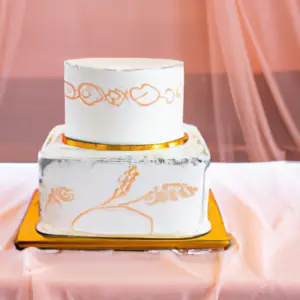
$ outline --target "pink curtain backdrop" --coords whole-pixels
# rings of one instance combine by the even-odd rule
[[[214,161],[239,161],[296,160],[300,158],[300,0],[235,0],[163,0],[89,0],[79,1],[67,0],[61,1],[45,0],[41,1],[27,0],[0,0],[0,161],[35,161],[38,150],[51,127],[64,122],[63,73],[63,60],[70,58],[89,57],[158,57],[179,59],[185,62],[186,77],[185,94],[185,122],[195,124],[199,127],[211,150]]]

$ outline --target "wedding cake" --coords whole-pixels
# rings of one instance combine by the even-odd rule
[[[153,59],[121,58],[117,59],[95,58],[67,60],[64,65],[65,116],[65,124],[57,126],[51,131],[39,153],[39,191],[40,219],[36,229],[43,234],[59,235],[161,238],[183,238],[201,235],[210,231],[210,223],[208,219],[208,198],[209,188],[206,178],[206,171],[210,161],[210,154],[205,142],[197,128],[183,123],[184,85],[184,62],[165,59]]]

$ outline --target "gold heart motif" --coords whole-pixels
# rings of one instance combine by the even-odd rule
[[[135,87],[130,89],[129,92],[131,99],[137,103],[141,106],[149,106],[156,102],[160,99],[160,91],[151,85],[146,83],[147,84],[143,84],[139,87]]]

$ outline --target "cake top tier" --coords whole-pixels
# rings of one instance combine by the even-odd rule
[[[163,143],[181,138],[184,134],[183,129],[183,96],[184,74],[183,62],[169,59],[131,58],[86,58],[65,61],[65,128],[66,138],[95,143],[121,145],[134,145]]]

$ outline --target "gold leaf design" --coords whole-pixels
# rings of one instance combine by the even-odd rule
[[[52,203],[56,204],[60,206],[61,204],[61,202],[69,202],[73,201],[75,197],[73,192],[72,190],[65,187],[61,187],[57,188],[51,188],[51,190],[48,196],[48,197],[47,201],[45,205],[45,209],[46,211],[50,203]]]
[[[108,199],[102,204],[100,205],[107,205],[107,204],[115,199],[123,197],[129,192],[133,183],[136,179],[137,176],[139,176],[139,171],[138,173],[137,168],[134,164],[134,166],[124,172],[118,179],[118,183],[120,184],[118,188],[116,188],[112,196]]]
[[[56,194],[57,198],[61,201],[70,202],[74,200],[74,195],[72,190],[65,187],[60,187],[56,189]]]
[[[198,190],[198,188],[189,186],[187,184],[181,183],[170,183],[168,184],[163,184],[163,185],[159,187],[157,186],[155,187],[144,195],[135,200],[122,204],[123,205],[128,205],[136,203],[143,201],[148,205],[154,205],[161,202],[173,201],[177,201],[181,198],[189,198],[195,195],[195,194]]]

